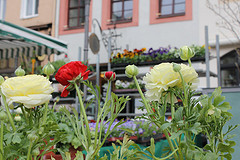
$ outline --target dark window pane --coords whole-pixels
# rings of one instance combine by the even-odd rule
[[[80,17],[79,21],[80,25],[85,25],[83,24],[85,21],[84,17]]]
[[[185,3],[185,0],[175,0],[175,4],[178,3]]]
[[[172,6],[162,6],[161,11],[161,15],[167,15],[172,14]]]
[[[80,17],[84,17],[85,15],[85,8],[80,8]]]
[[[185,11],[185,4],[176,4],[174,9],[174,13],[184,13]]]
[[[113,5],[112,12],[115,12],[122,11],[122,2],[117,2],[113,3]]]
[[[39,0],[36,0],[35,5],[35,14],[38,14],[38,12]]]
[[[125,11],[124,14],[124,19],[132,19],[132,11]]]
[[[73,7],[77,7],[79,5],[78,2],[80,0],[70,0],[70,5],[68,6]]]
[[[125,1],[124,4],[124,10],[132,10],[133,8],[133,1]]]
[[[169,5],[173,3],[173,0],[162,0],[162,5]]]
[[[72,18],[70,19],[69,20],[69,27],[74,27],[78,26],[78,19],[76,18]]]
[[[80,6],[85,6],[85,0],[80,0]]]
[[[78,17],[78,9],[71,9],[69,12],[69,18],[73,18],[76,17],[74,18]]]
[[[113,21],[117,21],[122,19],[122,12],[116,12],[112,14],[112,17]]]
[[[229,68],[231,69],[226,69],[221,71],[222,83],[222,87],[228,87],[237,86],[240,84],[237,84],[237,73],[236,75],[237,70],[234,68]]]

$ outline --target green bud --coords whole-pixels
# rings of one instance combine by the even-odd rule
[[[30,133],[27,137],[30,141],[34,141],[38,139],[38,136],[34,133]]]
[[[44,66],[43,69],[43,73],[47,75],[48,76],[53,75],[55,71],[55,69],[53,65],[49,62],[49,63]]]
[[[193,57],[194,57],[195,54],[192,49],[186,46],[182,46],[184,47],[180,48],[180,58],[185,61]]]
[[[176,63],[172,63],[173,65],[173,69],[175,72],[179,72],[181,69],[181,65],[180,65]]]
[[[40,152],[39,148],[35,148],[32,152],[33,157],[34,156],[38,156],[40,153]]]
[[[15,75],[18,76],[24,76],[25,74],[25,72],[21,67],[20,65],[15,71]]]
[[[132,78],[133,76],[137,76],[139,72],[138,68],[134,65],[128,65],[125,69],[125,75],[126,73],[127,77]]]
[[[4,78],[0,75],[0,85],[4,82]]]
[[[21,121],[21,116],[17,115],[14,117],[14,120],[18,122]]]
[[[0,114],[0,120],[2,121],[6,121],[4,120],[8,119],[7,114],[3,111],[1,111]]]

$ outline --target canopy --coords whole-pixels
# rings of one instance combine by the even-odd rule
[[[23,27],[4,21],[0,20],[0,59],[6,58],[6,59],[10,58],[14,58],[15,56],[19,56],[19,53],[23,53],[28,56],[30,56],[34,53],[36,56],[40,56],[44,54],[56,54],[67,53],[67,43],[52,37],[36,31]]]

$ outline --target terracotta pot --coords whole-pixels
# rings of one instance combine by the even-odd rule
[[[51,160],[51,157],[55,158],[55,160],[63,160],[62,156],[60,154],[56,154],[52,152],[50,153],[52,154],[48,154],[44,156],[43,160]],[[77,151],[82,151],[82,149],[80,147],[76,149],[72,146],[69,148],[69,151],[71,156],[71,160],[74,160],[76,156]],[[84,158],[85,160],[85,156],[83,153]]]

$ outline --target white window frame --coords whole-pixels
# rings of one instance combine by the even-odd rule
[[[35,7],[36,3],[37,0],[33,0],[32,11],[32,15],[27,15],[27,1],[29,0],[22,0],[21,13],[21,17],[20,18],[24,19],[36,17],[39,15],[37,14],[36,13]]]

